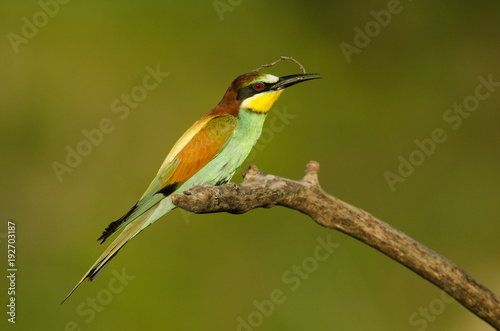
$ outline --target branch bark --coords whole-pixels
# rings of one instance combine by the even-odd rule
[[[450,261],[365,211],[333,197],[322,190],[318,182],[319,163],[312,161],[307,165],[305,177],[298,181],[283,178],[261,172],[255,165],[248,166],[243,173],[244,180],[242,184],[229,183],[221,186],[203,185],[190,188],[181,195],[171,196],[174,205],[194,213],[208,213],[225,212],[240,214],[259,207],[270,208],[276,205],[287,207],[306,214],[319,224],[329,229],[335,229],[347,234],[371,246],[415,272],[445,291],[472,312],[495,328],[500,330],[500,298]]]

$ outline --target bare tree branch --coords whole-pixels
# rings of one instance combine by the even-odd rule
[[[324,192],[318,183],[319,163],[312,161],[307,166],[304,178],[298,181],[283,178],[261,172],[255,165],[248,166],[243,173],[244,182],[240,184],[229,183],[225,185],[217,186],[206,185],[194,187],[185,191],[183,195],[173,195],[172,200],[176,206],[195,213],[205,213],[226,212],[238,214],[260,207],[270,208],[276,205],[283,206],[302,212],[324,227],[341,231],[371,246],[430,281],[453,297],[465,307],[495,328],[500,330],[500,298],[453,263],[389,225],[361,209],[348,204]]]
[[[269,64],[265,64],[254,70],[252,71],[257,72],[258,72],[264,68],[267,68],[275,65],[280,62],[284,60],[290,60],[298,64],[300,70],[305,74],[306,74],[306,71],[304,67],[296,60],[292,57],[281,56],[280,59],[277,60]]]

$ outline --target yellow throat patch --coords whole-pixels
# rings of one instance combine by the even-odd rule
[[[244,100],[242,104],[241,103],[241,108],[248,109],[255,112],[263,113],[267,113],[271,108],[274,103],[279,97],[283,91],[282,89],[277,91],[270,91],[258,94]]]

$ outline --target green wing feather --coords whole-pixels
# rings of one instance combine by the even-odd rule
[[[145,192],[136,204],[124,215],[119,219],[109,225],[98,240],[102,240],[101,244],[114,233],[122,229],[131,222],[154,206],[167,196],[173,193],[185,182],[201,169],[221,151],[228,142],[238,126],[238,119],[232,115],[223,115],[225,116],[204,117],[197,122],[181,137],[167,157],[165,161],[155,177]]]

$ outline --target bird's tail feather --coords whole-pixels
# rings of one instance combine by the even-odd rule
[[[156,210],[158,205],[157,205],[151,208],[131,222],[126,227],[122,232],[109,246],[77,284],[66,297],[61,304],[68,299],[71,294],[82,284],[85,279],[89,278],[89,281],[94,281],[100,273],[109,262],[127,242],[149,225],[155,221],[150,219]]]

